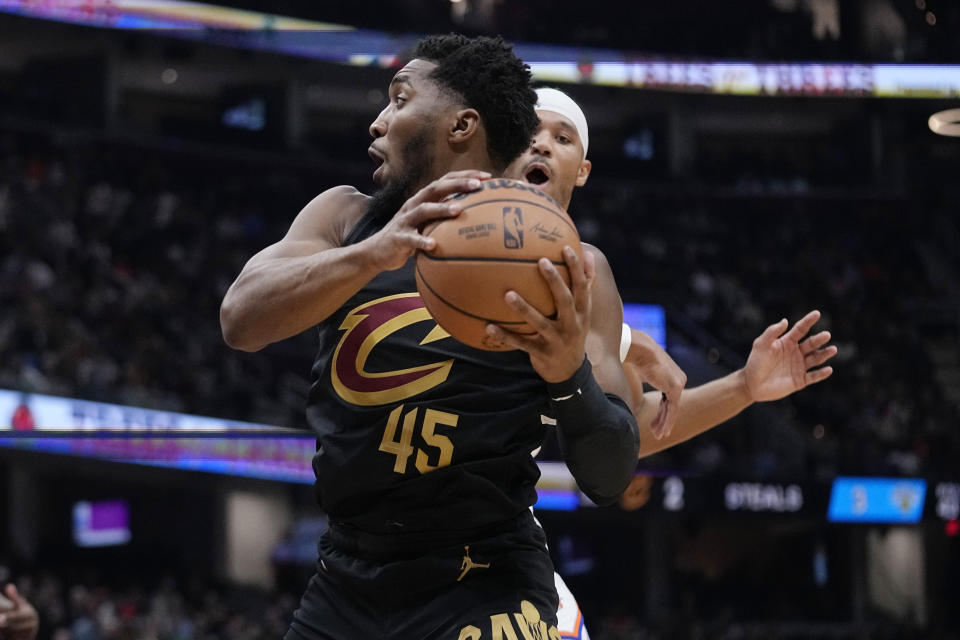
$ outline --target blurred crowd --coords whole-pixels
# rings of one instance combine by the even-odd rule
[[[249,589],[218,587],[196,581],[191,584],[178,584],[173,578],[166,578],[151,587],[144,581],[109,585],[99,579],[87,576],[68,577],[59,573],[43,572],[18,577],[17,583],[20,593],[32,603],[39,615],[38,640],[275,640],[285,633],[297,600],[291,595]]]
[[[316,339],[312,331],[253,355],[229,350],[221,339],[217,311],[224,292],[249,256],[280,238],[299,209],[323,188],[343,182],[363,184],[367,177],[320,169],[290,156],[247,156],[218,149],[111,140],[96,135],[46,129],[35,132],[0,130],[0,307],[0,387],[292,426],[303,426],[303,406]],[[699,382],[696,368],[706,362],[716,374],[740,365],[761,329],[783,317],[796,320],[813,307],[824,311],[819,327],[831,330],[839,350],[832,379],[773,406],[752,409],[727,426],[650,462],[700,471],[828,476],[838,472],[909,475],[949,471],[958,454],[957,411],[938,387],[923,330],[902,303],[943,297],[945,289],[923,266],[919,241],[937,232],[923,222],[923,210],[903,216],[903,201],[751,197],[748,190],[739,197],[645,193],[637,182],[604,179],[601,161],[590,184],[576,193],[571,209],[585,239],[598,244],[609,256],[625,300],[666,305],[671,348],[684,346],[692,384]]]
[[[251,255],[279,237],[297,211],[313,195],[302,172],[293,171],[175,150],[104,144],[102,140],[61,138],[48,134],[0,134],[0,306],[9,311],[0,317],[0,387],[277,424],[303,419],[301,402],[285,398],[286,370],[294,373],[298,381],[306,378],[314,342],[289,342],[267,357],[253,357],[228,349],[220,336],[218,305],[231,280]],[[282,361],[289,356],[296,362],[290,368]]]
[[[672,454],[671,463],[692,464],[700,471],[753,472],[757,476],[783,475],[829,477],[838,473],[907,475],[954,472],[958,453],[957,409],[937,380],[935,357],[942,331],[952,336],[952,350],[956,353],[956,322],[933,330],[915,307],[949,303],[951,283],[925,267],[922,259],[928,240],[943,232],[933,223],[936,214],[904,201],[752,197],[747,193],[725,197],[652,195],[626,182],[603,189],[586,189],[573,200],[582,232],[607,251],[625,298],[668,305],[675,343],[692,342],[697,353],[733,368],[743,362],[762,329],[784,317],[794,322],[814,307],[824,312],[815,330],[829,329],[839,350],[831,379],[772,405],[757,407]],[[699,382],[693,361],[689,386]]]
[[[249,588],[215,586],[197,579],[186,583],[167,577],[148,587],[146,581],[109,584],[96,577],[45,572],[18,576],[17,584],[21,594],[32,602],[39,614],[39,631],[35,640],[276,640],[285,634],[297,600],[293,594]],[[667,617],[655,622],[645,621],[634,612],[620,610],[585,619],[594,640],[694,640],[705,638],[725,640],[912,640],[921,638],[960,639],[955,632],[928,629],[921,632],[910,626],[882,618],[867,623],[795,621],[762,621],[737,619],[730,610],[707,615],[690,601],[687,614]]]

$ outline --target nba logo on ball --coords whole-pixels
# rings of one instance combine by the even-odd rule
[[[503,207],[504,246],[508,249],[523,249],[523,229],[522,210],[517,207]]]
[[[482,181],[480,189],[457,197],[462,209],[458,215],[432,221],[423,228],[422,235],[434,239],[436,244],[431,251],[417,251],[415,270],[417,290],[427,310],[436,322],[454,338],[475,348],[498,351],[511,349],[504,343],[487,335],[487,325],[493,323],[520,334],[532,335],[536,332],[504,298],[508,291],[515,291],[529,304],[543,315],[549,317],[556,313],[556,304],[550,287],[540,271],[539,262],[545,258],[553,263],[563,281],[570,287],[570,276],[562,251],[566,245],[582,256],[581,244],[576,229],[567,213],[545,194],[523,183],[503,179]]]

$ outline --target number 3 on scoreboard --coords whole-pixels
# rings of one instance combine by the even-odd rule
[[[403,405],[399,405],[390,413],[379,449],[381,451],[396,456],[394,471],[401,474],[406,472],[409,457],[416,451],[415,466],[421,474],[450,465],[454,446],[448,436],[435,433],[436,425],[457,427],[458,415],[432,409],[425,409],[421,429],[421,436],[427,444],[440,451],[436,465],[430,464],[428,453],[414,448],[411,443],[413,434],[416,428],[419,408],[415,408],[403,414],[402,427],[400,424]],[[398,425],[400,429],[399,437],[397,433]]]

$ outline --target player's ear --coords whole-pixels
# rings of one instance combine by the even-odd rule
[[[585,185],[591,172],[592,166],[591,161],[584,159],[579,167],[576,182],[576,186],[581,187]]]
[[[480,125],[480,119],[479,114],[474,108],[468,108],[457,111],[454,115],[454,120],[449,133],[449,141],[454,144],[465,142],[474,136],[478,130]]]

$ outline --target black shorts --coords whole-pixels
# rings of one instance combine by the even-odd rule
[[[514,520],[468,535],[458,535],[454,543],[449,535],[373,536],[333,524],[320,540],[318,571],[311,579],[284,640],[481,640],[495,638],[559,640],[556,615],[558,599],[544,533],[528,511]]]

